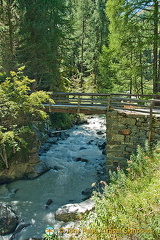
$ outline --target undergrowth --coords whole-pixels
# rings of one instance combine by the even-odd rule
[[[147,142],[144,149],[139,146],[137,150],[137,154],[132,156],[128,162],[127,174],[122,170],[118,168],[117,173],[110,173],[111,180],[110,184],[106,185],[103,195],[95,192],[93,198],[95,202],[95,210],[86,216],[86,217],[82,224],[82,229],[86,228],[82,237],[78,239],[104,239],[130,240],[128,239],[137,240],[156,240],[160,239],[160,233],[159,229],[160,221],[160,178],[159,180],[160,172],[160,143],[152,150]]]
[[[53,113],[55,114],[50,114],[50,118],[51,124],[54,129],[67,129],[72,127],[76,124],[80,123],[81,121],[81,115],[79,114],[75,114],[59,113]]]

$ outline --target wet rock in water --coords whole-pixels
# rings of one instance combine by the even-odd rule
[[[55,215],[55,219],[59,221],[69,222],[70,221],[78,220],[82,219],[83,215],[94,209],[94,202],[92,200],[88,199],[88,200],[82,202],[78,204],[67,204],[61,207],[56,211]]]
[[[97,135],[101,135],[105,133],[102,131],[97,131]]]
[[[88,120],[84,118],[83,119],[79,117],[75,120],[77,121],[74,121],[74,124],[77,125],[85,124],[89,124]]]
[[[62,132],[60,136],[62,140],[66,140],[69,136],[70,138],[70,135],[64,132]]]
[[[106,150],[105,148],[102,152],[103,155],[106,155]]]
[[[18,224],[19,223],[17,214],[14,211],[11,206],[4,204],[0,204],[0,235],[6,235],[14,232]]]
[[[104,174],[103,170],[97,170],[97,175],[104,175]]]
[[[50,148],[51,147],[51,143],[45,143],[40,149],[38,152],[40,156],[43,152],[44,153],[47,152]]]
[[[104,150],[106,147],[106,142],[102,142],[104,143],[99,143],[97,144],[100,150]]]
[[[54,165],[53,170],[58,171],[59,169],[56,165],[55,167]]]
[[[28,173],[28,179],[33,179],[46,172],[50,169],[44,162],[40,162],[34,167],[34,171],[30,173]]]
[[[95,141],[93,140],[91,140],[86,144],[90,145]]]
[[[54,144],[56,144],[58,140],[58,138],[56,137],[51,137],[47,139],[47,143]]]
[[[82,124],[89,124],[88,120],[86,119],[81,119],[77,124],[77,125]]]
[[[87,162],[85,163],[89,162],[89,160],[81,158],[81,157],[77,158],[76,157],[76,161]]]
[[[78,150],[83,150],[88,149],[86,147],[82,147]]]
[[[92,188],[87,188],[81,192],[83,193],[81,194],[91,196],[94,189]]]
[[[20,223],[17,227],[9,240],[16,240],[16,234],[22,231],[22,229],[23,229],[31,225],[30,223],[27,224],[23,223],[23,220],[22,223]]]
[[[91,196],[87,196],[83,198],[82,201],[84,201],[88,200]]]
[[[47,209],[49,206],[50,205],[54,202],[53,201],[52,199],[48,199],[48,201],[46,203],[45,208]]]

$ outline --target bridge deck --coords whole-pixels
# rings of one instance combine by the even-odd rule
[[[145,114],[150,116],[155,115],[159,117],[160,113],[160,106],[156,106],[160,104],[160,100],[154,98],[159,98],[160,96],[152,95],[142,95],[120,94],[110,94],[88,93],[60,93],[55,92],[51,94],[55,104],[47,103],[44,104],[45,110],[47,112],[77,113],[92,114],[104,114],[108,111],[115,110],[128,113],[129,114]]]
[[[76,113],[93,114],[105,114],[107,111],[107,106],[85,105],[84,104],[79,107],[78,104],[72,105],[74,104],[51,104],[53,105],[48,104],[44,104],[45,110],[45,111],[49,112],[53,112],[70,113]]]

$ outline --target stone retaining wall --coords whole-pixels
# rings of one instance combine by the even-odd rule
[[[107,151],[107,169],[115,170],[119,165],[122,169],[126,166],[126,162],[130,159],[130,155],[136,152],[137,144],[143,146],[145,142],[148,138],[150,129],[150,116],[145,114],[139,114],[128,111],[129,112],[112,111],[108,111],[106,117],[106,125]],[[160,117],[153,117],[153,137],[153,141],[160,140]]]

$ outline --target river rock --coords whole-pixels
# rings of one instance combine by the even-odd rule
[[[88,120],[86,119],[81,119],[75,123],[77,124],[75,125],[85,124],[89,124]]]
[[[104,132],[100,130],[101,131],[97,131],[97,135],[101,135],[105,133]]]
[[[30,223],[26,224],[25,224],[23,220],[17,227],[13,233],[9,240],[16,240],[16,234],[20,232],[25,228],[31,225]]]
[[[70,135],[64,132],[62,132],[60,136],[62,140],[66,140]]]
[[[48,138],[46,142],[52,144],[56,144],[58,140],[58,138],[56,137],[52,137]]]
[[[90,145],[94,143],[94,140],[91,140],[86,144]]]
[[[47,207],[53,203],[53,200],[52,199],[48,199],[46,203],[45,208],[47,209],[49,208]]]
[[[103,149],[102,154],[105,155],[106,155],[106,149]]]
[[[6,235],[14,232],[18,224],[18,217],[17,215],[11,207],[12,206],[9,206],[5,204],[0,204],[0,235]]]
[[[31,179],[40,175],[41,173],[41,171],[37,170],[37,166],[40,162],[37,156],[37,154],[32,154],[35,156],[31,156],[29,161],[27,162],[15,162],[11,163],[10,167],[9,169],[5,169],[0,171],[0,184],[4,184],[9,183],[15,180],[24,179]]]
[[[94,209],[94,202],[91,200],[89,199],[80,203],[72,204],[67,204],[61,207],[56,211],[55,215],[55,219],[59,221],[70,222],[68,221],[80,220],[82,218],[84,214],[89,212],[90,211]]]
[[[89,160],[79,157],[75,159],[77,160],[75,161],[87,162],[85,163],[89,162]]]
[[[106,147],[106,142],[102,142],[104,143],[99,143],[97,144],[100,150],[104,150]]]
[[[80,147],[79,151],[80,150],[84,150],[88,148],[84,147]]]
[[[94,190],[95,190],[92,186],[92,188],[87,188],[81,192],[83,193],[81,194],[88,196],[86,197],[87,199],[91,197]]]
[[[48,142],[44,144],[40,150],[43,152],[47,152],[50,148],[51,147],[51,143],[48,143]]]

